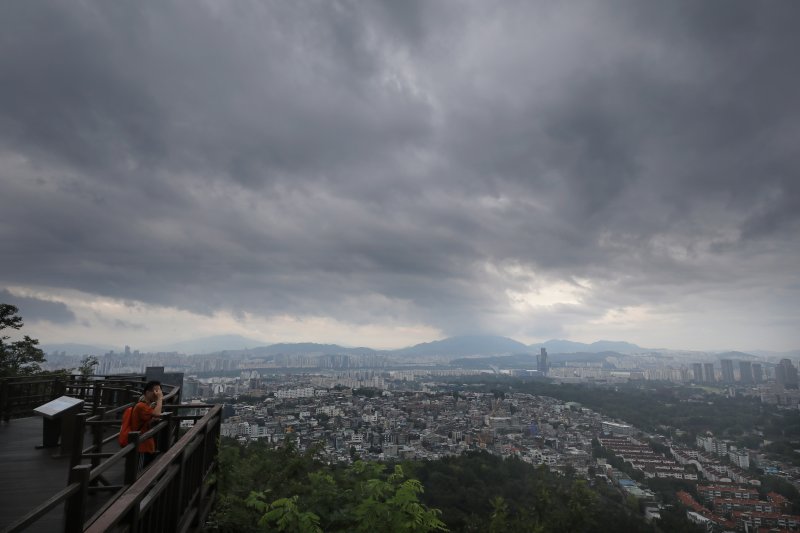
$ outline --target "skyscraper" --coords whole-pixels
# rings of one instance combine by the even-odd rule
[[[740,375],[740,382],[749,384],[753,382],[753,376],[751,362],[749,361],[739,361]]]
[[[761,363],[752,363],[753,382],[758,384],[763,382],[763,371]]]
[[[695,383],[699,383],[703,381],[702,363],[692,363],[693,376],[693,380]]]
[[[734,381],[733,361],[729,359],[720,360],[722,379],[722,383],[733,383]]]
[[[541,373],[547,376],[549,366],[547,353],[546,348],[542,347],[539,354],[537,356],[537,370]]]
[[[705,363],[704,366],[705,382],[709,383],[713,383],[717,380],[715,378],[714,363]]]
[[[792,363],[790,359],[782,359],[775,369],[777,383],[787,388],[798,388],[798,375],[797,368]]]

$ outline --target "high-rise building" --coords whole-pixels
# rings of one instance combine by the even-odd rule
[[[782,359],[775,369],[777,383],[787,388],[798,388],[798,375],[797,368],[792,363],[790,359]]]
[[[705,382],[709,383],[713,383],[717,380],[715,378],[714,363],[704,363]]]
[[[733,383],[734,381],[733,361],[729,359],[720,360],[722,380],[723,383]]]
[[[749,384],[754,382],[753,377],[751,362],[749,361],[739,361],[740,377],[740,382]]]
[[[537,355],[537,369],[541,374],[547,375],[549,367],[548,358],[546,348],[542,347],[540,350],[540,354]]]
[[[758,384],[762,383],[764,378],[763,373],[762,365],[759,363],[752,363],[752,367],[753,381]]]
[[[702,363],[692,363],[693,376],[693,380],[695,383],[699,383],[703,381]]]

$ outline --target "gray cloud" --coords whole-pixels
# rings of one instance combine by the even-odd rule
[[[796,155],[800,73],[796,62],[798,6],[791,2],[677,2],[467,3],[456,6],[407,2],[295,4],[252,2],[201,4],[177,1],[154,4],[86,2],[64,6],[56,2],[7,4],[0,8],[0,223],[0,246],[9,253],[0,266],[0,284],[72,289],[210,314],[217,311],[333,316],[356,323],[427,323],[452,334],[479,331],[562,337],[572,324],[603,316],[608,309],[651,303],[679,306],[686,291],[716,293],[760,287],[764,304],[796,317],[798,308],[780,303],[772,293],[797,282],[800,191]],[[567,307],[515,316],[506,292],[577,277],[593,280],[594,293],[580,310]]]
[[[0,302],[7,303],[15,306],[19,309],[19,314],[25,322],[30,322],[45,321],[53,323],[66,324],[73,324],[76,320],[75,314],[63,303],[44,300],[31,297],[18,296],[5,289],[0,289]]]

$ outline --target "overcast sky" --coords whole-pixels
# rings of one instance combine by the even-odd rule
[[[26,322],[25,332],[44,342],[89,342],[144,347],[214,334],[237,333],[268,342],[312,341],[397,348],[456,334],[492,333],[531,343],[553,338],[626,340],[650,347],[697,349],[800,349],[800,1],[701,1],[289,1],[7,1],[0,6],[0,300],[18,304]]]

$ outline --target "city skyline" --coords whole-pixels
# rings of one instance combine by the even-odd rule
[[[0,33],[8,38],[0,53],[0,301],[19,306],[27,334],[43,342],[152,346],[210,335],[235,334],[272,342],[314,342],[390,349],[466,334],[495,334],[532,344],[558,338],[588,343],[611,338],[664,349],[789,351],[800,349],[800,170],[795,156],[800,95],[800,70],[795,59],[800,3],[682,2],[651,4],[621,0],[605,2],[491,4],[339,3],[218,2],[205,4],[11,3],[0,6]]]

